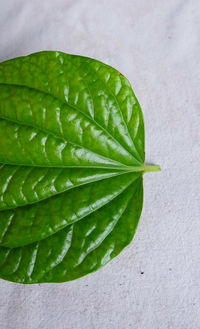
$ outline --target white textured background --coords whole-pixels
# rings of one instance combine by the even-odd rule
[[[143,211],[139,227],[133,242],[120,256],[98,272],[73,282],[62,284],[49,284],[26,286],[0,280],[0,329],[200,329],[200,206],[199,198],[200,172],[200,46],[200,0],[195,0],[95,0],[42,0],[0,0],[0,61],[41,50],[52,49],[97,58],[117,68],[128,77],[141,104],[144,113],[146,130],[146,161],[161,164],[162,173],[146,174],[144,181],[145,198]]]

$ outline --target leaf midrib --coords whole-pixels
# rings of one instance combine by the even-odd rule
[[[58,195],[70,191],[68,190],[76,189],[82,186],[92,184],[99,181],[103,181],[107,179],[124,175],[130,173],[129,171],[122,171],[124,172],[119,172],[115,174],[116,173],[110,173],[110,176],[102,178],[95,179],[89,182],[85,182],[62,190],[62,191],[57,192],[49,196],[45,197],[33,202],[28,202],[24,204],[19,205],[11,207],[3,208],[2,210],[0,207],[0,211],[5,211],[15,209],[21,207],[23,207],[35,204],[51,198]]]
[[[11,123],[18,124],[21,126],[25,126],[26,127],[35,129],[39,132],[45,133],[54,137],[68,144],[81,148],[94,154],[94,155],[98,155],[101,159],[108,159],[112,161],[115,163],[120,165],[119,167],[113,166],[107,167],[109,169],[118,169],[125,170],[123,169],[130,166],[128,166],[113,159],[106,157],[105,157],[100,154],[90,150],[78,144],[68,141],[62,137],[49,130],[32,125],[31,124],[23,123],[21,121],[8,118],[1,115],[0,114],[0,119],[11,122]],[[22,162],[18,163],[13,162],[9,162],[8,164],[24,166],[46,167],[55,168],[81,168],[81,166],[65,166],[59,165],[61,166],[49,165],[38,165],[33,163],[26,165],[28,164],[23,164]],[[82,166],[82,168],[102,168],[100,169],[106,168],[103,166]],[[1,163],[6,164],[5,162],[1,162]]]
[[[32,87],[27,86],[22,84],[8,83],[0,83],[0,86],[11,86],[24,88],[32,90],[36,92],[39,92],[49,96],[58,101],[59,101],[61,106],[68,106],[72,109],[80,113],[89,120],[93,122],[96,125],[110,137],[117,144],[127,152],[133,159],[136,163],[141,164],[119,141],[107,130],[102,126],[93,118],[88,115],[84,112],[70,104],[67,101],[65,102],[59,98],[55,96],[55,95],[38,88]],[[109,159],[116,162],[116,161],[109,158],[105,157],[86,148],[78,144],[73,143],[68,141],[61,136],[55,134],[48,130],[42,129],[41,130],[41,131],[48,132],[52,134],[56,137],[63,139],[64,141],[76,146],[81,147],[87,150],[104,158]],[[16,122],[21,124],[27,126],[29,126],[28,124],[24,124],[19,121],[16,120]],[[37,127],[33,126],[29,125],[31,126],[30,127],[38,129]],[[9,118],[5,118],[5,120],[9,120]],[[14,120],[10,119],[11,121],[15,122]]]
[[[131,179],[130,179],[129,183],[124,187],[116,194],[110,199],[106,201],[103,205],[98,206],[96,207],[98,208],[94,209],[87,214],[81,216],[76,220],[72,223],[69,223],[64,225],[59,228],[52,234],[50,234],[40,239],[35,240],[30,243],[24,245],[12,246],[11,247],[6,244],[2,243],[2,241],[1,240],[0,247],[13,248],[22,247],[33,243],[39,241],[43,240],[56,233],[68,226],[76,223],[102,208],[111,202],[120,195],[130,186],[141,177],[135,177]],[[11,221],[3,236],[3,240],[4,239],[8,232],[8,231],[12,225],[13,220],[13,216],[11,219]],[[39,203],[41,202],[37,202],[37,204]]]

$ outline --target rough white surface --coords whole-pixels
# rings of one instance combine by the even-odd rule
[[[146,174],[144,180],[144,207],[139,227],[133,242],[122,254],[101,270],[93,274],[73,282],[64,284],[46,284],[29,286],[0,281],[0,329],[192,329],[200,329],[200,209],[199,204],[200,157],[199,153],[200,131],[200,2],[191,0],[122,0],[78,0],[56,0],[0,0],[0,61],[41,50],[52,49],[97,58],[117,68],[128,77],[141,104],[144,113],[146,130],[146,161],[161,164],[162,173]]]

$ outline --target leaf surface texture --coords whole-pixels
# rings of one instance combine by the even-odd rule
[[[45,51],[0,63],[0,278],[21,283],[62,282],[72,280],[97,270],[121,252],[123,248],[129,244],[133,237],[142,211],[143,195],[142,178],[144,170],[144,123],[141,109],[128,80],[115,69],[94,59],[51,51]]]

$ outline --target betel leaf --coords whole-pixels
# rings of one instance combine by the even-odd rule
[[[149,166],[144,164],[144,123],[141,109],[128,80],[115,69],[96,60],[54,51],[45,51],[0,63],[0,278],[21,283],[60,282],[72,280],[97,270],[122,251],[132,240],[141,214],[143,199],[142,177],[145,172],[159,170],[159,166]]]

